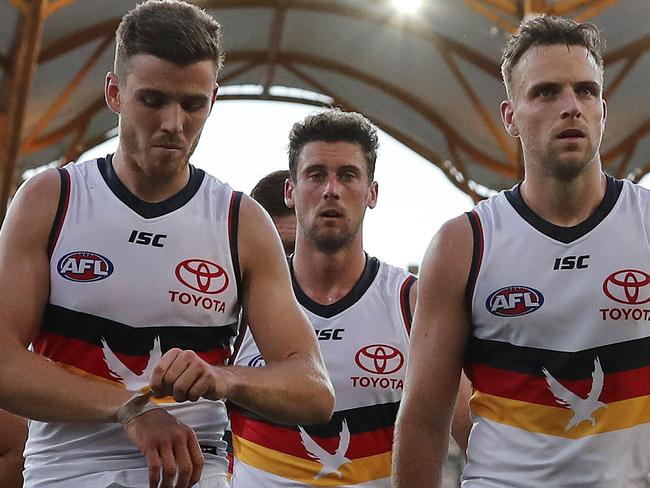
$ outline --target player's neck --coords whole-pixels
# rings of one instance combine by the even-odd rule
[[[362,247],[361,239],[353,241],[350,245],[332,253],[326,253],[317,249],[298,238],[296,244],[296,248],[293,259],[293,266],[294,276],[304,293],[318,303],[325,305],[337,302],[349,293],[362,275],[366,265],[366,256]]]
[[[142,200],[149,203],[156,203],[164,201],[181,191],[187,184],[189,180],[189,165],[185,165],[175,173],[169,173],[157,174],[154,172],[146,173],[118,147],[112,158],[113,169],[117,175],[119,179],[132,194]]]
[[[559,226],[568,227],[574,226],[586,220],[592,215],[603,200],[606,190],[606,177],[598,165],[594,169],[568,181],[562,181],[549,177],[539,177],[535,175],[527,176],[521,187],[521,195],[525,202],[532,211],[540,217],[549,222]]]

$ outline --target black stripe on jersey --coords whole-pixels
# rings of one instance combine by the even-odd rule
[[[408,276],[401,286],[400,291],[400,304],[402,315],[407,332],[410,335],[412,320],[411,304],[409,299],[410,295],[410,291],[413,285],[416,281],[416,278],[413,276]]]
[[[355,408],[347,410],[336,411],[328,423],[315,425],[304,425],[302,426],[308,434],[324,438],[331,437],[339,437],[341,430],[342,419],[346,419],[350,433],[355,434],[369,432],[394,426],[400,403],[400,401]],[[263,417],[235,405],[231,406],[241,414],[249,418],[285,428],[298,430],[298,426],[292,426],[273,422]]]
[[[470,270],[466,286],[466,298],[468,306],[471,307],[475,287],[477,279],[481,266],[484,248],[484,239],[482,227],[478,214],[474,211],[471,211],[466,213],[472,228],[473,236],[473,252]]]
[[[131,355],[144,355],[150,353],[150,347],[155,337],[160,337],[161,345],[165,350],[175,347],[193,350],[197,352],[205,352],[228,346],[230,339],[236,332],[237,323],[220,326],[211,326],[207,327],[193,326],[134,327],[104,318],[54,305],[48,303],[43,319],[42,330],[62,336],[76,339],[102,348],[102,337],[110,344],[113,351]]]
[[[375,279],[379,269],[379,262],[377,258],[366,255],[366,263],[363,271],[359,279],[349,292],[343,297],[335,303],[324,305],[316,302],[309,297],[301,288],[295,276],[292,262],[293,256],[289,257],[289,264],[294,292],[299,303],[309,311],[324,318],[330,318],[346,310],[360,300]]]
[[[542,368],[546,368],[554,377],[566,380],[579,380],[591,377],[594,367],[594,360],[597,355],[599,359],[604,373],[609,374],[650,366],[650,337],[639,339],[573,352],[558,351],[513,345],[505,342],[485,340],[472,337],[469,343],[467,358],[467,363],[478,363],[491,367],[529,375],[543,376]]]
[[[235,277],[237,292],[237,296],[240,297],[240,304],[241,302],[241,276],[238,252],[238,232],[239,222],[240,206],[243,195],[241,192],[233,191],[231,197],[229,210],[228,223],[229,240],[230,250]]]
[[[48,242],[48,256],[51,257],[59,237],[66,216],[69,203],[70,189],[70,176],[66,169],[58,168],[61,183],[59,199],[57,209],[49,237]]]
[[[110,154],[103,158],[99,158],[97,161],[98,168],[105,182],[118,199],[142,217],[147,219],[159,217],[174,211],[182,207],[195,195],[202,183],[205,175],[204,171],[189,164],[190,174],[188,182],[182,190],[164,201],[156,203],[145,202],[130,192],[127,188],[120,180],[114,170],[112,162],[112,155]]]
[[[243,313],[242,311],[239,316],[238,325],[238,331],[237,336],[233,343],[233,346],[231,356],[227,360],[226,364],[231,365],[235,364],[246,334],[248,331],[248,325]]]
[[[232,431],[228,429],[226,429],[223,434],[222,439],[226,444],[226,451],[229,458],[234,455],[233,454],[233,450]],[[233,471],[229,469],[230,473]]]
[[[543,219],[533,212],[525,202],[521,194],[520,184],[513,189],[504,192],[507,199],[519,215],[534,228],[543,234],[553,239],[566,244],[570,243],[580,238],[588,233],[592,230],[610,213],[617,201],[623,187],[623,182],[606,174],[607,183],[605,196],[595,211],[591,216],[581,223],[571,227],[566,227],[558,226]]]

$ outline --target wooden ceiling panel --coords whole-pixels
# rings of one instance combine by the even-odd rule
[[[286,85],[331,96],[347,107],[367,113],[384,129],[441,168],[455,185],[477,198],[470,180],[497,189],[511,186],[521,175],[518,147],[501,129],[498,105],[504,95],[499,75],[499,57],[505,38],[527,8],[567,9],[580,15],[593,15],[607,38],[606,59],[614,69],[608,73],[610,117],[603,145],[611,166],[624,173],[649,170],[640,147],[647,149],[650,107],[645,88],[650,77],[650,0],[569,0],[517,2],[513,0],[425,0],[423,9],[415,16],[399,15],[388,0],[193,0],[213,14],[223,24],[226,65],[221,76],[221,98],[293,100],[293,93],[275,94],[273,85]],[[99,140],[116,125],[116,117],[102,105],[103,75],[110,68],[113,48],[112,35],[121,15],[135,5],[138,0],[53,0],[51,14],[44,24],[41,53],[27,107],[21,149],[15,158],[21,169],[74,154],[81,148]],[[6,73],[13,60],[9,50],[20,15],[11,3],[0,3],[0,78],[7,90]],[[243,84],[267,85],[268,91],[233,92],[230,87]],[[92,55],[106,39],[105,51],[91,63]],[[6,131],[8,117],[0,111],[0,130]]]
[[[14,38],[16,34],[16,30],[19,20],[19,12],[9,1],[5,0],[0,3],[0,17],[3,21],[1,25],[3,27],[0,31],[0,54],[4,58],[9,56]]]

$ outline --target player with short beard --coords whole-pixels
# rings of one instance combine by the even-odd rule
[[[31,419],[25,453],[25,488],[144,487],[226,487],[227,462],[222,432],[227,422],[225,399],[280,422],[325,422],[331,415],[334,399],[315,336],[292,291],[287,264],[271,220],[257,203],[188,162],[217,96],[217,75],[222,62],[219,23],[192,4],[175,0],[149,0],[127,13],[117,29],[114,70],[106,76],[105,96],[108,107],[118,115],[120,139],[115,154],[43,172],[28,181],[16,195],[0,233],[0,408]],[[267,367],[254,369],[225,366],[241,309],[246,313],[250,328],[267,359]]]
[[[396,488],[439,487],[446,448],[445,438],[454,402],[457,380],[463,366],[475,390],[470,401],[473,422],[462,481],[463,488],[544,488],[551,487],[646,488],[650,485],[650,422],[649,409],[650,327],[646,321],[602,313],[620,307],[639,318],[648,299],[650,275],[650,193],[639,186],[604,174],[599,151],[608,110],[603,96],[603,63],[598,29],[592,25],[556,17],[540,16],[525,20],[504,48],[502,72],[508,99],[500,104],[504,128],[521,143],[525,173],[524,182],[479,204],[472,212],[447,222],[432,241],[422,264],[405,392],[397,423],[394,480]]]
[[[257,486],[293,487],[318,485],[387,488],[390,484],[393,424],[402,393],[412,312],[415,307],[416,279],[408,273],[368,255],[363,248],[363,222],[366,210],[376,207],[379,186],[373,178],[378,145],[376,128],[361,114],[330,109],[310,116],[294,125],[290,133],[289,156],[289,178],[285,184],[285,202],[296,210],[296,250],[290,261],[294,290],[317,333],[322,353],[336,392],[335,413],[329,422],[316,425],[280,425],[238,407],[232,408],[231,419],[235,457],[232,481],[233,488]],[[252,337],[246,333],[235,363],[254,367],[264,361]],[[465,399],[459,402],[458,440],[464,445],[469,423]]]

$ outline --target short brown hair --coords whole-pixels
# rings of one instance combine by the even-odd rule
[[[277,170],[263,177],[255,186],[249,195],[260,204],[272,217],[278,216],[290,215],[295,213],[294,209],[287,207],[284,198],[284,184],[289,176],[289,170]]]
[[[116,31],[116,49],[114,70],[118,76],[125,76],[128,72],[127,64],[130,57],[139,54],[149,54],[181,66],[210,59],[215,65],[215,77],[221,67],[223,60],[223,52],[221,46],[221,28],[219,23],[207,13],[193,5],[177,0],[149,0],[140,4],[123,16],[122,20]]]
[[[573,20],[555,16],[539,15],[522,22],[518,31],[508,41],[502,53],[501,73],[508,97],[510,98],[513,91],[512,75],[514,68],[525,52],[533,46],[563,44],[570,46],[580,45],[586,48],[596,62],[602,74],[604,67],[601,51],[602,47],[599,29],[592,23],[579,23]]]
[[[316,141],[333,142],[349,142],[358,144],[362,150],[367,163],[369,181],[373,181],[378,147],[379,147],[377,129],[368,119],[359,113],[343,111],[337,108],[332,108],[307,116],[304,120],[293,125],[289,137],[289,168],[291,180],[296,181],[298,159],[302,149],[307,143]]]

